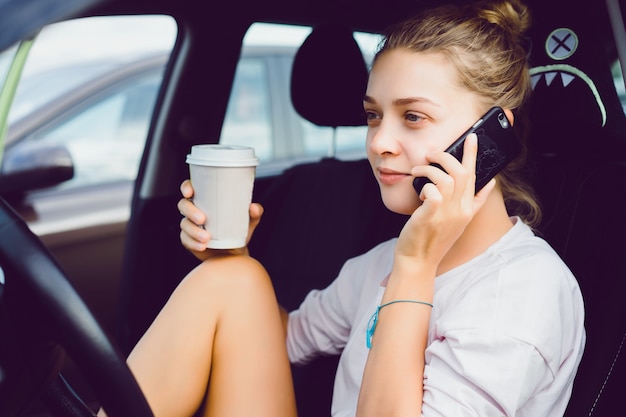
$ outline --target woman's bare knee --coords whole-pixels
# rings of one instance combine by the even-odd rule
[[[270,278],[261,264],[253,258],[246,256],[229,256],[208,259],[192,271],[181,285],[193,287],[193,291],[200,291],[210,298],[218,298],[223,301],[232,298],[238,298],[257,295],[262,296],[273,295],[273,289]]]

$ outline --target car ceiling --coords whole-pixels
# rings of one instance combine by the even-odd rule
[[[348,23],[354,30],[371,31],[381,31],[389,24],[413,13],[418,10],[442,2],[435,0],[386,0],[383,5],[379,0],[273,0],[241,2],[221,2],[215,7],[204,2],[193,0],[4,0],[0,4],[0,49],[4,49],[12,43],[33,33],[41,25],[71,16],[107,14],[164,13],[169,14],[192,26],[195,22],[206,27],[216,17],[214,21],[224,31],[233,23],[260,21],[313,25],[323,22],[339,22]],[[535,20],[535,25],[541,25],[546,15],[552,22],[561,20],[575,25],[577,21],[605,35],[610,35],[610,28],[606,25],[589,23],[593,21],[599,22],[603,15],[600,7],[589,7],[590,1],[544,0],[526,0],[532,9],[541,12],[542,19]],[[464,0],[451,0],[456,3]],[[596,2],[598,6],[605,2]]]

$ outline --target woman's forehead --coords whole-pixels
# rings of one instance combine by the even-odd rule
[[[393,96],[392,100],[396,100],[411,97],[420,97],[435,102],[448,99],[455,95],[470,92],[466,88],[462,87],[456,67],[442,52],[416,52],[405,49],[394,49],[386,51],[380,55],[374,64],[370,73],[367,90],[367,95],[375,99]]]

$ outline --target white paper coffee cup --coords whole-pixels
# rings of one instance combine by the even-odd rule
[[[207,245],[208,248],[223,249],[240,248],[245,246],[249,224],[249,207],[251,202],[256,168],[259,162],[255,154],[254,148],[234,145],[220,145],[208,144],[192,146],[191,153],[187,155],[186,161],[189,165],[191,182],[194,189],[193,203],[207,216],[207,223],[203,226],[211,233],[211,238]]]

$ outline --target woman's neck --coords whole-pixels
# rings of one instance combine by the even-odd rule
[[[448,252],[439,265],[437,275],[444,273],[468,261],[481,254],[490,246],[496,242],[510,230],[513,225],[505,206],[503,197],[500,188],[496,186],[481,209],[476,214],[463,233]]]

